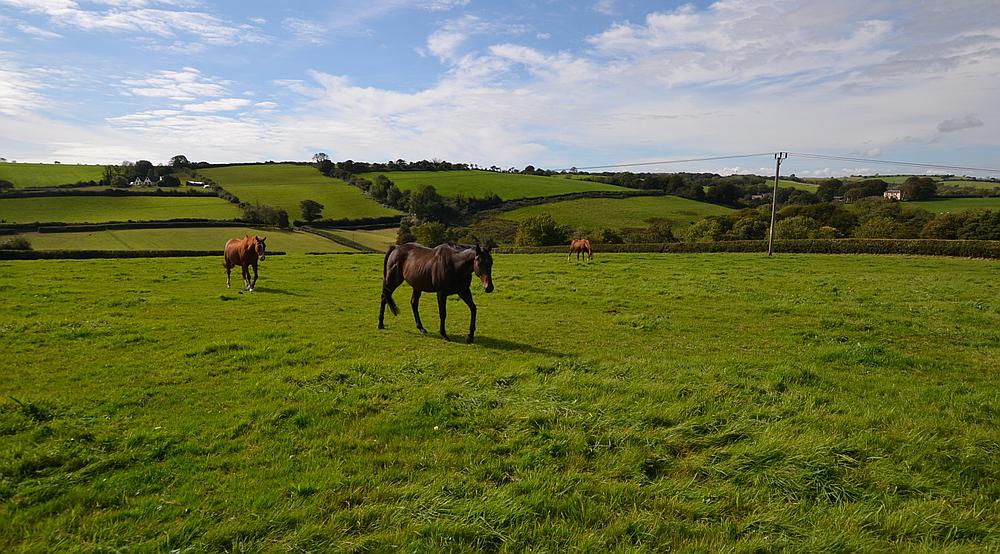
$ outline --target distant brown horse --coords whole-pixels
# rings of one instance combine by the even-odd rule
[[[236,266],[241,266],[245,289],[252,293],[258,277],[258,260],[264,261],[266,248],[265,243],[266,237],[260,237],[247,235],[242,239],[231,239],[226,244],[224,252],[224,266],[227,272],[227,288],[230,288],[231,269]],[[253,268],[253,278],[251,283],[248,266]]]
[[[571,258],[573,253],[577,253],[577,260],[579,261],[581,254],[586,254],[585,258],[593,259],[593,252],[589,240],[585,239],[575,239],[572,240],[569,252],[568,260]]]
[[[398,315],[399,311],[391,295],[405,280],[413,289],[411,305],[417,328],[422,333],[426,333],[421,321],[418,309],[419,300],[422,292],[433,292],[437,294],[440,322],[440,335],[448,341],[448,336],[445,329],[446,301],[449,295],[456,294],[469,306],[471,318],[467,343],[473,343],[477,311],[470,288],[473,272],[479,277],[487,294],[494,290],[491,274],[493,260],[491,254],[492,245],[488,244],[483,248],[478,244],[473,246],[450,243],[440,245],[432,249],[416,243],[407,244],[390,246],[385,256],[381,301],[378,328],[384,329],[384,315],[387,304],[394,315]]]

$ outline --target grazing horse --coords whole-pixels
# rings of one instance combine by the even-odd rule
[[[445,329],[446,301],[449,295],[456,294],[469,306],[471,318],[467,343],[473,343],[476,324],[476,308],[470,288],[473,272],[479,277],[486,293],[494,291],[491,273],[492,266],[491,243],[482,248],[478,243],[474,246],[449,243],[440,245],[432,249],[416,243],[390,246],[385,256],[378,329],[384,329],[384,315],[387,304],[394,315],[398,315],[399,311],[391,295],[405,280],[413,289],[411,305],[417,328],[422,333],[426,334],[419,315],[418,306],[422,292],[432,292],[437,294],[440,322],[440,335],[448,341],[448,336]]]
[[[223,264],[227,272],[227,289],[230,285],[231,269],[237,265],[241,266],[245,289],[252,293],[258,277],[258,260],[263,261],[265,257],[265,243],[266,237],[260,237],[247,235],[242,239],[230,239],[225,246]],[[253,267],[253,279],[251,283],[248,267]]]
[[[577,260],[579,261],[581,254],[586,254],[585,258],[593,259],[593,252],[589,240],[585,239],[574,239],[571,243],[568,257],[567,260],[571,259],[573,253],[577,253]]]

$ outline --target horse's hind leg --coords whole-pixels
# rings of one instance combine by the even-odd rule
[[[416,324],[417,328],[421,333],[426,334],[427,332],[425,328],[423,327],[419,313],[419,300],[421,296],[421,291],[414,289],[410,301],[412,310]]]
[[[446,316],[446,310],[447,294],[439,292],[438,295],[438,302],[440,322],[440,327],[439,331],[441,336],[446,340],[450,340],[446,332],[445,326]]]
[[[227,265],[226,267],[227,275],[227,288],[231,288],[231,271],[232,267]]]
[[[393,307],[395,303],[389,304],[392,302],[391,295],[403,282],[402,271],[397,271],[393,268],[388,271],[385,276],[382,291],[381,303],[379,315],[378,329],[384,329],[384,315],[386,306],[390,304],[390,309],[397,313],[397,309]]]

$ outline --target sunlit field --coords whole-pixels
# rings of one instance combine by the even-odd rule
[[[19,163],[0,163],[0,179],[12,182],[16,188],[39,187],[48,187],[75,183],[83,181],[99,181],[103,175],[103,166],[99,165]]]
[[[641,227],[647,226],[651,220],[659,219],[668,220],[677,225],[685,225],[711,215],[721,215],[731,212],[730,208],[674,196],[645,196],[619,199],[581,199],[535,205],[500,214],[498,217],[519,221],[528,217],[546,214],[552,216],[558,223],[588,230],[599,230],[604,228]]]
[[[224,167],[198,170],[199,174],[211,178],[243,201],[252,203],[257,202],[285,209],[293,219],[301,217],[300,201],[310,199],[324,205],[322,216],[330,219],[375,217],[398,214],[395,210],[387,208],[368,198],[357,188],[337,179],[332,179],[323,175],[314,166],[285,164],[267,164]]]
[[[995,291],[997,262],[946,258],[792,255],[597,255],[591,263],[567,262],[564,255],[496,255],[493,295],[473,289],[480,311],[475,345],[418,334],[407,306],[408,286],[395,292],[403,313],[376,331],[382,255],[284,256],[266,259],[254,294],[224,288],[225,274],[216,258],[0,262],[0,325],[4,340],[0,396],[0,551],[386,551],[390,550],[497,551],[984,551],[1000,548],[1000,453],[996,427],[1000,411],[1000,308]],[[455,298],[448,303],[448,332],[463,337],[469,311]],[[437,329],[436,302],[425,294],[421,312],[427,329]]]
[[[143,221],[185,218],[223,220],[232,220],[241,217],[243,213],[237,206],[220,198],[212,197],[98,196],[61,196],[57,197],[0,198],[0,221],[12,223],[56,222],[71,223],[98,223],[116,221]]]

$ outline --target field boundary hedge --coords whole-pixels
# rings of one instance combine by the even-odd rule
[[[0,225],[0,234],[10,234],[24,232],[56,233],[63,232],[80,232],[129,229],[166,228],[193,228],[216,227],[251,227],[269,229],[279,229],[276,226],[257,224],[243,220],[176,219],[166,220],[93,223],[69,223],[55,222],[39,223],[5,224]]]
[[[895,254],[1000,259],[1000,241],[905,239],[821,239],[817,240],[775,240],[774,251],[778,253],[859,254]],[[594,252],[629,253],[677,253],[750,252],[759,253],[767,251],[767,241],[761,240],[744,241],[724,241],[700,243],[593,244]],[[568,245],[537,247],[504,247],[496,250],[500,253],[522,253],[526,254],[557,253],[568,253]]]
[[[335,235],[322,230],[310,228],[306,226],[307,227],[299,227],[299,229],[305,232],[313,234],[342,245],[359,251],[363,253],[374,253],[378,251],[346,238]]]
[[[87,191],[68,189],[16,189],[0,194],[0,199],[60,197],[185,197],[220,197],[218,193],[204,189],[166,190],[161,189],[136,191],[128,189],[118,189],[110,188],[103,190],[95,190]]]
[[[308,222],[300,220],[295,220],[293,224],[297,227],[306,227],[332,229],[357,230],[372,230],[388,228],[398,226],[402,219],[402,215],[388,216],[351,219],[346,218],[342,219],[325,219]]]
[[[220,250],[203,251],[199,250],[0,250],[0,260],[26,260],[49,259],[103,259],[126,258],[151,258],[223,256],[224,252]],[[267,256],[286,255],[282,250],[281,251],[267,252]]]

